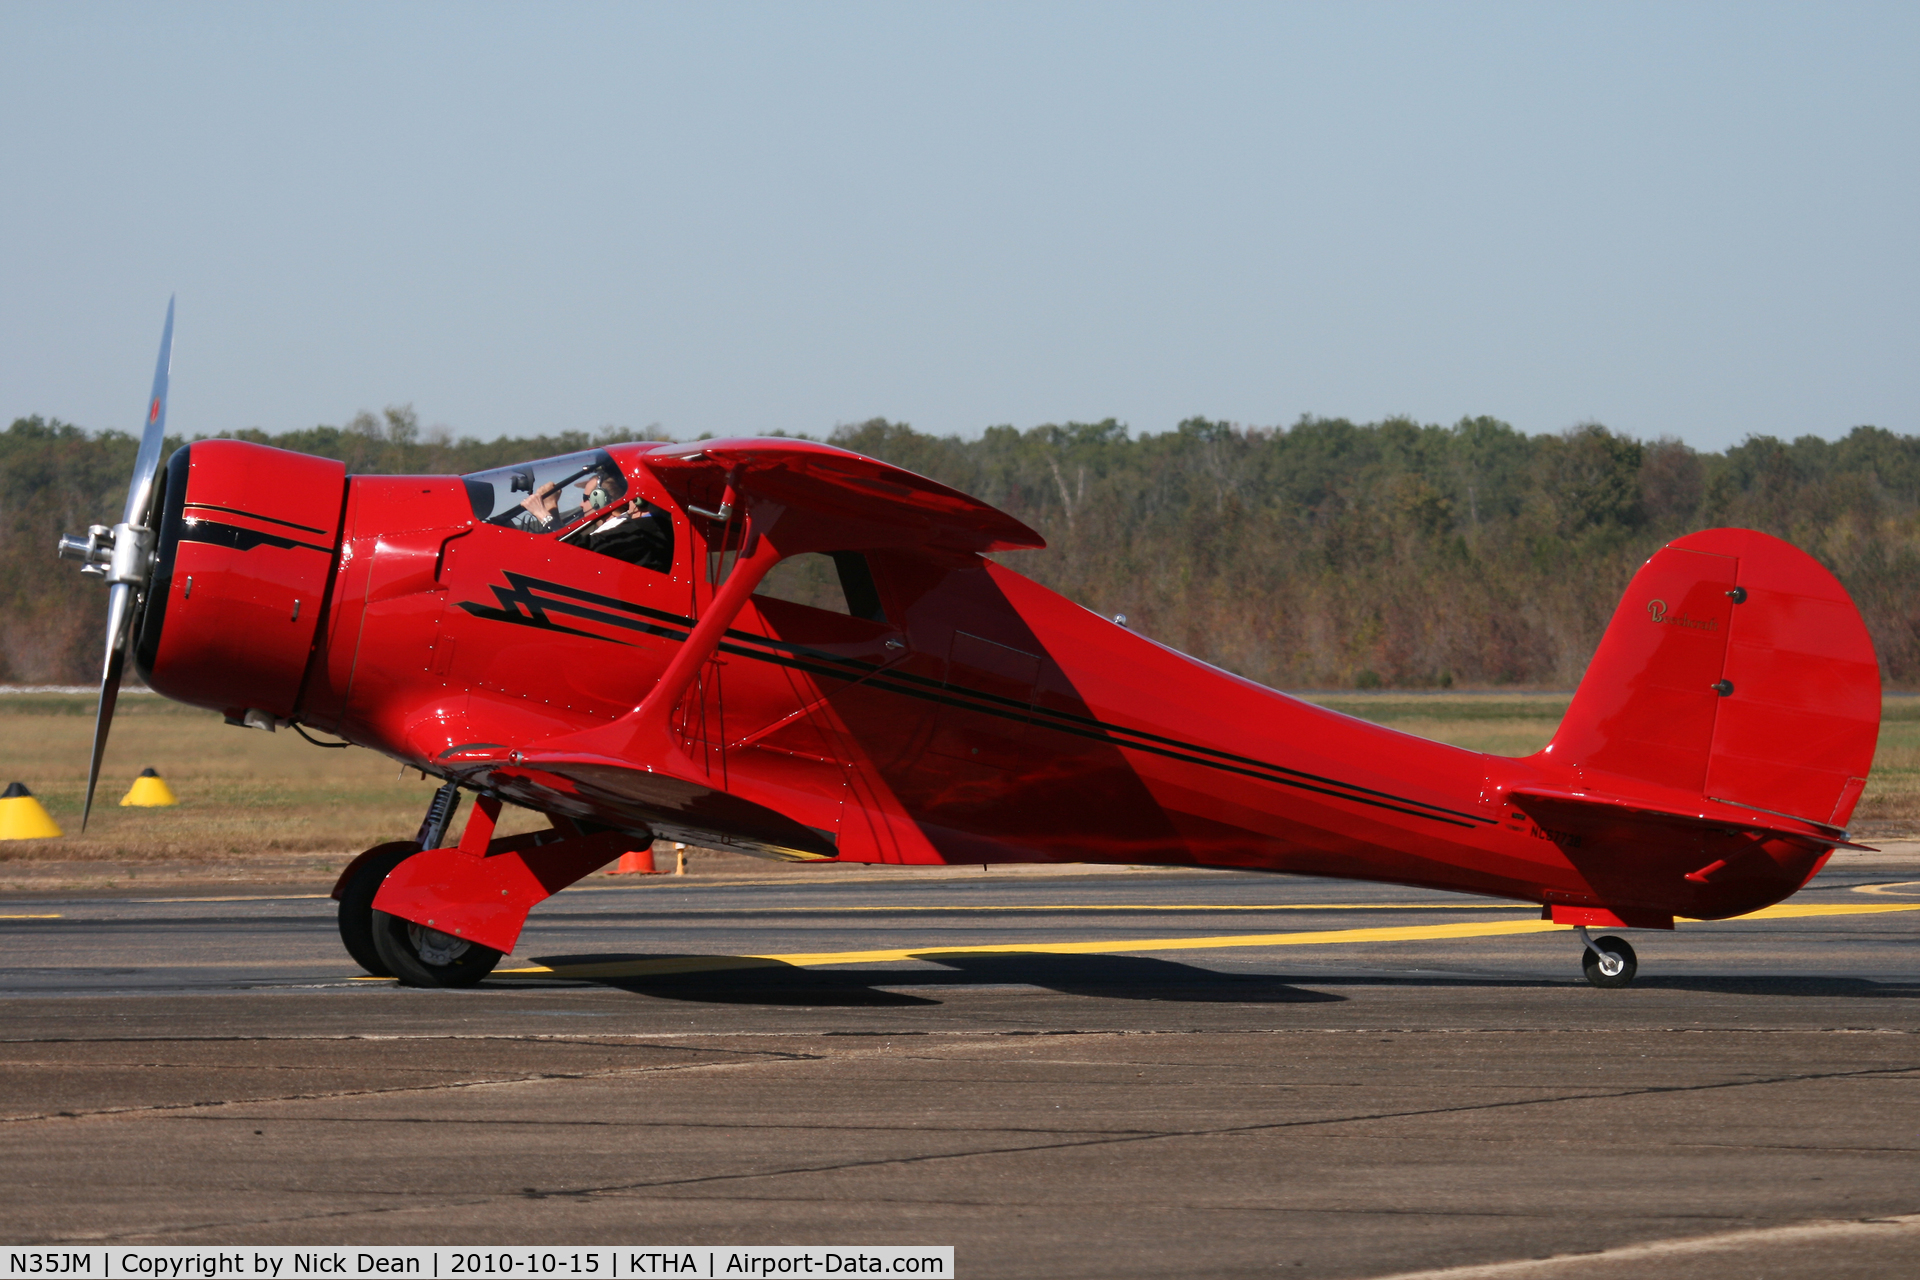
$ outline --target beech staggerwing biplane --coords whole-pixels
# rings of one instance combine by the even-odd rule
[[[1721,528],[1685,536],[1655,553],[1634,577],[1550,745],[1526,758],[1495,757],[1414,737],[1305,703],[1199,662],[1076,605],[986,557],[1045,544],[1018,519],[924,477],[829,445],[781,438],[618,444],[466,476],[349,476],[341,463],[234,440],[196,440],[161,465],[172,306],[123,521],[60,547],[110,584],[108,646],[86,798],[89,809],[125,663],[165,696],[222,712],[233,725],[320,729],[444,780],[416,837],[366,850],[336,887],[345,947],[369,971],[423,987],[473,984],[514,946],[531,907],[641,842],[660,837],[787,859],[908,865],[1079,862],[1234,868],[1387,882],[1539,903],[1549,919],[1580,927],[1589,979],[1623,986],[1636,968],[1631,946],[1586,927],[1655,928],[1746,913],[1794,893],[1845,839],[1875,748],[1881,703],[1877,661],[1859,614],[1833,575],[1793,546],[1758,532]],[[503,803],[547,814],[550,830],[495,838]],[[465,792],[476,796],[461,837],[449,844],[450,819]]]

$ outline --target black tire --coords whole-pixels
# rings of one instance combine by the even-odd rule
[[[1623,988],[1631,983],[1637,971],[1637,958],[1631,945],[1617,936],[1605,936],[1595,940],[1594,945],[1601,952],[1609,953],[1620,962],[1618,971],[1609,973],[1601,958],[1592,947],[1583,949],[1582,965],[1586,978],[1593,986],[1606,989]]]
[[[371,913],[373,939],[376,950],[392,976],[407,986],[440,988],[473,986],[486,977],[502,958],[502,953],[374,909]]]
[[[418,846],[410,840],[379,845],[368,851],[339,896],[338,927],[345,948],[354,961],[370,974],[377,977],[393,977],[392,973],[379,956],[374,941],[372,921],[372,904],[380,885],[391,870],[407,857],[418,851]]]

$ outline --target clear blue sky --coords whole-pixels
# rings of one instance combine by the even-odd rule
[[[137,427],[167,296],[180,294],[172,426],[184,432],[305,427],[400,401],[463,435],[658,425],[677,435],[826,430],[878,414],[941,433],[1115,416],[1145,434],[1193,415],[1284,425],[1303,413],[1442,421],[1486,413],[1539,433],[1585,421],[1719,449],[1751,433],[1839,435],[1860,422],[1920,433],[1920,6],[1905,4],[618,5],[342,4],[0,4],[0,420],[37,412],[95,427]]]

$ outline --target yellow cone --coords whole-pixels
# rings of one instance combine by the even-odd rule
[[[23,785],[16,781],[10,784],[0,798],[0,840],[12,840],[57,837],[64,835],[61,828],[54,822],[40,803]]]
[[[179,804],[179,800],[173,796],[173,790],[162,777],[149,766],[140,771],[140,776],[132,780],[132,785],[121,798],[121,809],[133,804],[142,808],[164,808],[170,804]]]
[[[166,782],[159,777],[152,767],[145,768],[120,802],[120,806],[157,807],[173,806],[179,802]]]

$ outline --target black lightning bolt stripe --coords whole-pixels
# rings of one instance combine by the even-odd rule
[[[459,607],[475,617],[554,631],[621,644],[628,643],[608,636],[559,624],[549,615],[557,614],[684,642],[693,625],[692,620],[678,615],[504,570],[507,586],[492,585],[498,608],[469,601],[459,602]]]
[[[209,510],[234,515],[238,515],[323,536],[327,535],[328,530],[302,524],[241,509],[200,502],[189,502],[183,504],[187,509]]]
[[[241,551],[248,551],[263,545],[281,549],[306,548],[331,556],[333,548],[291,539],[279,535],[209,520],[190,518],[183,522],[179,538],[181,542],[197,542],[228,547]]]
[[[1125,726],[1037,706],[1003,696],[952,686],[931,678],[886,669],[883,665],[730,629],[717,647],[721,652],[850,682],[856,681],[903,696],[1009,720],[1033,723],[1086,739],[1458,827],[1474,828],[1497,820]],[[559,624],[547,615],[555,613],[683,642],[695,623],[691,618],[503,570],[509,585],[491,587],[500,608],[460,601],[459,607],[476,617],[624,644],[615,638]]]

